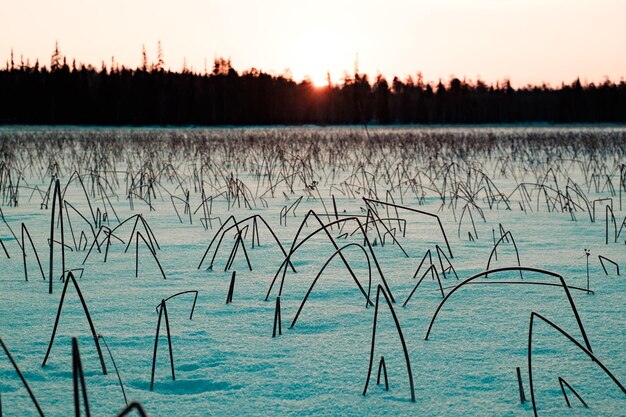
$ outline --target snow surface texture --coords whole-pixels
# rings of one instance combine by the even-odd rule
[[[522,266],[550,271],[564,277],[596,359],[622,384],[626,383],[626,233],[621,228],[626,212],[624,177],[626,130],[618,128],[384,128],[166,129],[4,129],[0,129],[2,205],[0,264],[0,334],[47,416],[64,416],[74,414],[71,336],[77,336],[92,416],[115,416],[126,406],[108,351],[101,342],[108,375],[103,375],[94,341],[74,287],[69,285],[55,339],[46,365],[42,367],[63,288],[59,242],[54,244],[53,295],[49,295],[49,245],[53,186],[50,181],[58,176],[64,200],[77,210],[63,206],[66,271],[73,270],[98,334],[103,336],[118,367],[128,401],[140,401],[150,416],[255,415],[533,415],[528,360],[530,313],[541,313],[585,347],[584,336],[558,278],[537,273],[512,271],[489,274],[461,287],[445,301],[425,341],[426,331],[443,297],[465,279],[486,270],[495,243],[509,230],[490,262],[489,269],[518,266],[513,237]],[[539,415],[626,415],[626,393],[585,352],[545,322],[535,319],[532,338],[532,374],[535,404]],[[318,272],[336,251],[323,231],[308,239],[290,258],[297,274],[288,269],[281,289],[283,253],[257,217],[259,245],[254,244],[252,219],[226,232],[216,253],[220,226],[232,214],[238,221],[255,214],[264,217],[288,253],[309,209],[325,223],[354,215],[365,226],[369,208],[368,247],[355,219],[327,229],[338,247],[349,245],[341,252],[373,304],[381,278],[375,259],[396,302],[392,303],[406,344],[414,388],[414,403],[401,342],[388,306],[381,293],[371,379],[365,396],[375,311],[337,254],[316,282],[293,328],[288,328]],[[36,415],[36,410],[4,352],[0,351],[0,396],[2,416]],[[161,325],[153,392],[149,388],[159,302],[175,293],[194,290],[199,292],[192,319],[193,292],[167,300],[176,380],[172,381],[165,325]],[[137,230],[148,242],[150,233],[140,222],[133,234],[134,219],[116,229],[107,252],[104,231],[87,257],[100,226],[114,229],[121,221],[140,213],[159,243],[154,252],[165,274],[165,280],[146,243],[138,239],[138,274],[135,278]],[[25,281],[20,232],[22,223],[27,226],[42,264],[43,278],[29,242],[25,246],[29,281]],[[435,217],[364,201],[364,197],[439,215],[453,256],[449,252]],[[404,306],[408,296],[430,265],[428,258],[415,278],[416,269],[428,249],[442,287],[430,271]],[[272,338],[276,299],[280,292],[282,334]],[[390,390],[376,383],[380,356],[384,357]],[[566,386],[569,408],[559,385],[559,377],[573,387],[587,405],[587,409]],[[321,226],[310,216],[296,244]],[[516,368],[520,367],[526,402],[521,405]],[[459,277],[436,254],[438,244]],[[233,271],[237,272],[230,304],[226,304]],[[606,260],[604,272],[599,255],[617,263],[620,272]],[[217,237],[200,268],[202,257],[216,233]],[[54,241],[61,240],[57,216]],[[607,216],[606,205],[612,205],[614,220]],[[73,172],[80,173],[87,196]],[[275,274],[278,279],[265,299]]]

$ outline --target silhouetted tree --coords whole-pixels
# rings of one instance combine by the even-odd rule
[[[158,40],[157,45],[157,60],[154,64],[152,69],[154,70],[152,71],[160,72],[164,70],[164,56],[162,47],[161,42],[162,41]]]
[[[147,72],[148,68],[148,59],[146,50],[145,45],[142,45],[142,59],[141,70],[145,72]]]
[[[390,93],[388,85],[386,80],[380,75],[379,74],[374,85],[374,92],[376,107],[376,113],[375,118],[382,124],[386,124],[390,123],[390,118],[389,99]]]
[[[55,48],[51,56],[51,71],[54,71],[60,68],[62,56],[60,52],[59,47],[58,41],[56,41],[55,44]]]
[[[598,84],[584,84],[578,79],[555,88],[546,85],[528,86],[515,89],[507,78],[491,86],[478,78],[475,83],[453,77],[447,82],[425,83],[421,74],[402,80],[395,76],[390,86],[385,78],[378,76],[371,85],[366,74],[360,74],[356,65],[353,74],[346,74],[342,83],[333,84],[329,76],[327,87],[315,88],[310,81],[295,82],[288,73],[276,76],[253,68],[240,74],[229,59],[216,56],[211,73],[197,74],[184,63],[182,72],[173,72],[165,69],[162,49],[159,42],[156,62],[150,65],[143,46],[141,64],[137,70],[119,65],[112,56],[109,68],[103,61],[99,69],[72,60],[70,67],[56,42],[48,68],[36,61],[33,67],[21,55],[19,65],[15,65],[13,51],[4,69],[0,71],[0,123],[26,124],[173,125],[202,125],[289,124],[440,123],[583,122],[626,122],[626,83],[622,79],[618,84],[607,80]]]

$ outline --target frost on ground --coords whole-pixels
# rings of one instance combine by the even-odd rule
[[[72,337],[77,337],[87,396],[79,390],[79,408],[98,416],[115,416],[131,401],[139,401],[150,416],[255,415],[623,415],[626,408],[626,267],[624,222],[626,214],[626,130],[619,128],[401,128],[147,129],[7,128],[0,130],[0,181],[2,220],[0,224],[0,335],[45,415],[62,416],[74,413]],[[4,416],[38,415],[36,407],[5,352],[0,350],[0,413]],[[94,338],[76,287],[82,294],[98,339]],[[64,285],[68,284],[54,338],[50,346]],[[155,333],[160,322],[155,358]]]

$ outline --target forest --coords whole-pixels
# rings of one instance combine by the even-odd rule
[[[414,77],[386,79],[380,75],[372,79],[355,68],[352,74],[345,74],[343,82],[322,87],[314,86],[310,80],[295,81],[288,75],[273,75],[253,68],[241,72],[236,70],[229,59],[215,58],[212,69],[199,72],[183,67],[181,71],[166,70],[161,53],[153,64],[148,62],[144,51],[142,65],[134,69],[111,62],[98,68],[67,60],[56,46],[48,66],[26,61],[14,62],[13,53],[0,73],[0,124],[101,125],[291,125],[307,124],[326,125],[351,124],[462,124],[508,123],[626,123],[626,82],[606,80],[598,84],[582,84],[579,79],[556,87],[541,85],[513,88],[508,79],[490,85],[482,81],[468,81],[453,77],[446,81],[425,82],[419,73]]]

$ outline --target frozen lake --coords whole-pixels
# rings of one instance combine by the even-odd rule
[[[142,128],[0,128],[0,180],[2,220],[0,224],[0,336],[34,393],[35,405],[4,351],[0,350],[0,415],[5,416],[37,415],[37,404],[46,416],[72,415],[74,409],[72,337],[77,337],[89,407],[94,416],[115,416],[131,401],[139,401],[150,416],[259,415],[625,415],[626,410],[626,279],[626,127],[347,128],[146,129]],[[78,284],[98,339],[97,344],[74,283]],[[376,383],[382,356],[389,383]],[[152,390],[151,383],[157,322],[160,326]],[[55,323],[66,281],[67,289],[57,327]],[[518,369],[526,402],[520,403]],[[275,322],[280,297],[280,332]]]

